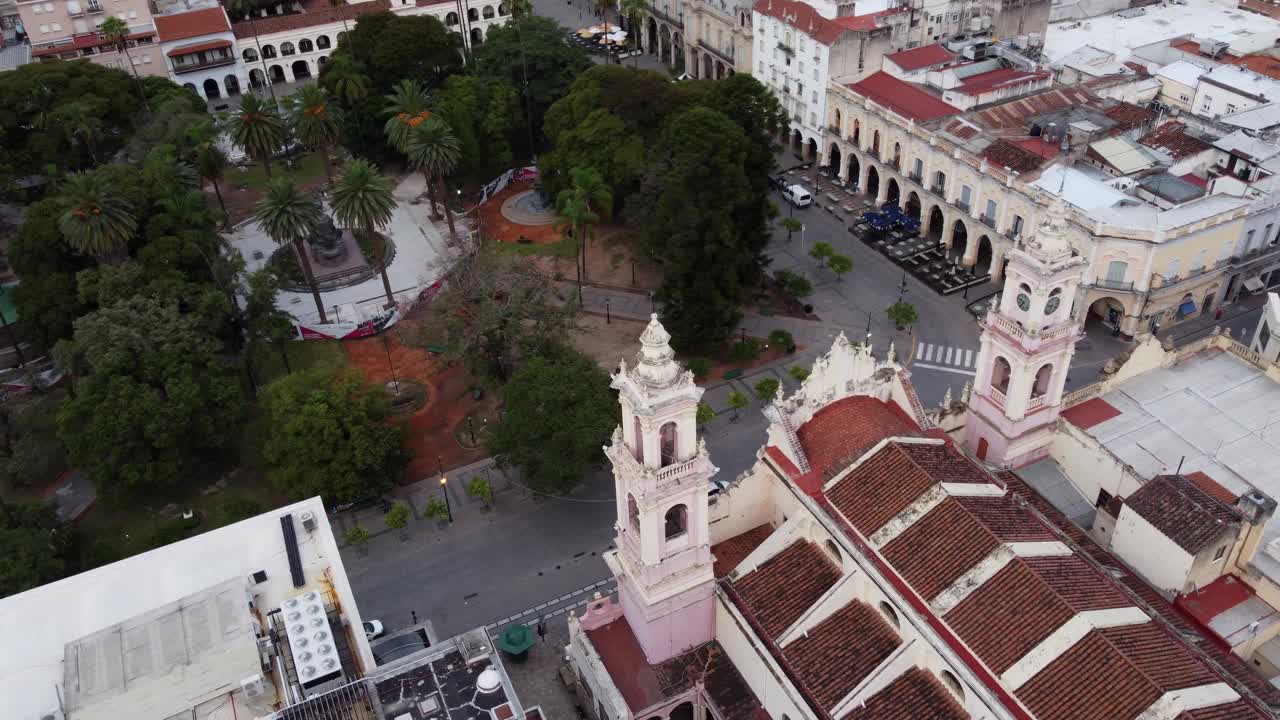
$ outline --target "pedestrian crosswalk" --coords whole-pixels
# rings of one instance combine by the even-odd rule
[[[964,348],[934,343],[920,342],[914,357],[913,368],[923,368],[950,372],[974,376],[978,351],[971,348]]]

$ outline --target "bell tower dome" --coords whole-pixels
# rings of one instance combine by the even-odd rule
[[[993,306],[984,320],[976,376],[965,425],[965,443],[979,458],[1003,467],[1020,467],[1045,457],[1052,429],[1059,413],[1068,368],[1081,332],[1073,307],[1087,261],[1074,252],[1068,240],[1066,204],[1057,196],[1050,202],[1045,221],[1028,243],[1011,251],[998,306]]]
[[[708,501],[709,480],[716,471],[702,442],[697,439],[696,410],[704,390],[694,383],[692,374],[675,362],[669,335],[654,314],[640,338],[641,348],[632,367],[623,362],[612,378],[612,387],[619,391],[622,421],[605,451],[613,466],[617,499],[616,548],[604,558],[617,579],[622,609],[650,664],[658,663],[714,638],[713,573],[709,534]]]

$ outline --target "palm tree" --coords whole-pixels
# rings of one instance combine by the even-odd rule
[[[352,58],[357,55],[353,38],[350,34],[347,19],[344,13],[342,20],[343,24],[343,35],[350,45]],[[332,8],[339,9],[343,8],[348,4],[347,0],[329,0],[329,4]]]
[[[262,49],[256,25],[255,14],[261,4],[261,0],[226,0],[225,5],[227,10],[233,14],[242,15],[248,19],[254,38],[258,59],[261,65],[263,74],[263,80],[272,98],[273,104],[277,102],[270,76]]]
[[[345,54],[338,54],[333,56],[331,61],[324,66],[323,73],[331,84],[337,96],[349,107],[368,94],[369,78],[361,72],[361,65]]]
[[[513,20],[519,21],[532,14],[533,10],[531,0],[507,0]]]
[[[444,176],[452,172],[461,159],[461,145],[449,126],[440,117],[432,117],[426,122],[416,127],[409,137],[408,146],[405,152],[410,164],[424,174],[432,218],[439,219],[436,209],[435,194],[437,182],[444,189]],[[447,205],[448,197],[444,190],[442,202],[453,242],[458,242],[453,216]]]
[[[74,144],[78,142],[85,147],[94,165],[98,164],[95,150],[96,142],[102,134],[103,125],[99,117],[87,103],[78,100],[61,104],[51,115],[50,121],[56,126],[61,126],[66,134],[69,143]]]
[[[129,239],[137,229],[137,222],[131,204],[107,188],[99,176],[85,172],[69,174],[62,184],[60,200],[66,209],[58,220],[58,227],[68,245],[79,253],[95,256],[100,264],[111,264],[127,256]]]
[[[228,216],[220,189],[219,182],[222,178],[229,163],[226,155],[217,142],[220,132],[211,118],[199,122],[188,128],[187,136],[194,148],[196,169],[202,181],[207,180],[211,182],[224,217]]]
[[[571,169],[571,187],[561,191],[557,197],[557,211],[560,217],[560,228],[572,228],[574,238],[579,247],[579,289],[587,277],[586,252],[588,236],[592,227],[611,214],[613,201],[612,194],[597,170],[588,167]]]
[[[310,84],[304,86],[292,96],[293,114],[293,129],[298,139],[304,144],[320,153],[323,158],[327,181],[331,185],[333,181],[332,166],[329,149],[338,142],[341,131],[338,114],[325,89],[317,84]]]
[[[146,112],[150,115],[151,111],[147,97],[140,78],[128,49],[127,40],[130,33],[127,23],[118,17],[109,17],[99,26],[98,31],[103,38],[126,56],[138,87],[140,96]]]
[[[401,153],[406,153],[408,139],[412,130],[427,121],[432,116],[429,111],[430,95],[421,84],[414,80],[406,79],[394,85],[394,92],[386,97],[389,104],[385,112],[389,117],[384,127],[384,131],[390,145]]]
[[[635,49],[639,51],[641,40],[641,32],[642,18],[648,8],[648,0],[618,0],[620,13],[627,18],[627,29],[635,45]],[[633,58],[633,67],[638,67],[638,52]]]
[[[269,105],[256,94],[251,93],[243,96],[239,110],[229,116],[228,125],[233,142],[253,158],[260,160],[263,164],[267,177],[271,178],[271,158],[283,142],[285,134],[285,125],[273,106]]]
[[[372,245],[376,239],[376,233],[389,223],[397,205],[393,195],[393,184],[367,160],[357,159],[347,163],[340,178],[332,191],[332,205],[335,216],[343,225],[361,232]],[[377,259],[389,307],[395,303],[386,268],[386,247],[384,241],[380,255]]]
[[[321,206],[313,197],[305,194],[288,178],[281,178],[270,181],[264,196],[255,207],[255,218],[261,228],[279,245],[291,244],[294,249],[313,297],[322,324],[327,324],[327,318],[304,242],[314,231],[322,216]]]
[[[43,131],[48,124],[56,100],[51,89],[46,84],[38,84],[32,88],[23,108],[23,112],[31,115],[30,127],[35,130]]]

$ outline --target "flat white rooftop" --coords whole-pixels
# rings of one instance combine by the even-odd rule
[[[322,590],[335,595],[352,626],[358,628],[360,619],[340,555],[319,497],[307,500],[0,600],[0,696],[5,720],[39,720],[48,714],[59,717],[59,695],[66,699],[64,655],[70,645],[115,626],[134,627],[140,616],[156,612],[168,619],[176,639],[182,622],[197,619],[170,610],[213,588],[225,588],[233,580],[247,589],[262,614],[279,607],[285,599],[305,590]],[[294,518],[304,585],[294,588],[280,518],[290,513]],[[353,634],[353,653],[365,669],[374,667],[373,658],[362,631]],[[182,676],[190,695],[196,698],[205,691],[203,678]],[[309,510],[318,521],[315,532],[305,532],[298,517]],[[161,720],[168,715],[155,716],[139,712],[128,720]],[[170,655],[151,656],[163,666],[179,653],[174,649]],[[258,584],[250,576],[259,571],[266,572],[267,580]],[[87,646],[110,650],[110,641]],[[243,677],[256,673],[256,667],[248,667]],[[94,689],[106,685],[95,680]]]
[[[1232,492],[1241,495],[1255,488],[1276,499],[1280,496],[1280,386],[1260,370],[1228,352],[1208,348],[1169,367],[1152,370],[1120,384],[1118,388],[1100,397],[1122,414],[1088,428],[1087,432],[1144,478],[1176,471],[1181,463],[1183,474],[1201,470]],[[1260,570],[1280,581],[1280,559],[1259,551],[1255,561]],[[1280,518],[1273,518],[1266,527],[1264,544],[1280,536]]]
[[[1232,49],[1244,53],[1255,52],[1271,45],[1280,30],[1280,23],[1264,16],[1238,9],[1232,0],[1188,0],[1186,5],[1151,5],[1145,7],[1146,15],[1127,19],[1111,15],[1095,17],[1082,21],[1079,27],[1072,27],[1076,20],[1051,24],[1046,35],[1045,53],[1053,63],[1057,63],[1086,44],[1115,54],[1117,62],[1126,60],[1133,49],[1159,40],[1193,32],[1199,37],[1227,41]]]

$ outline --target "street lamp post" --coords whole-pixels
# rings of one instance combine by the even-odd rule
[[[400,393],[398,380],[389,347],[389,343],[386,332],[382,333],[382,338],[385,354],[386,354],[391,375],[395,395],[399,397]]]
[[[453,522],[451,511],[451,506],[448,494],[447,485],[447,478],[443,476],[440,479],[440,483],[446,506],[448,520],[449,524]]]
[[[466,419],[467,427],[470,437],[473,446],[476,445],[476,439],[474,431],[474,425],[472,416],[468,415]]]
[[[610,299],[606,298],[605,302],[606,316],[606,324],[611,324],[610,307]]]

